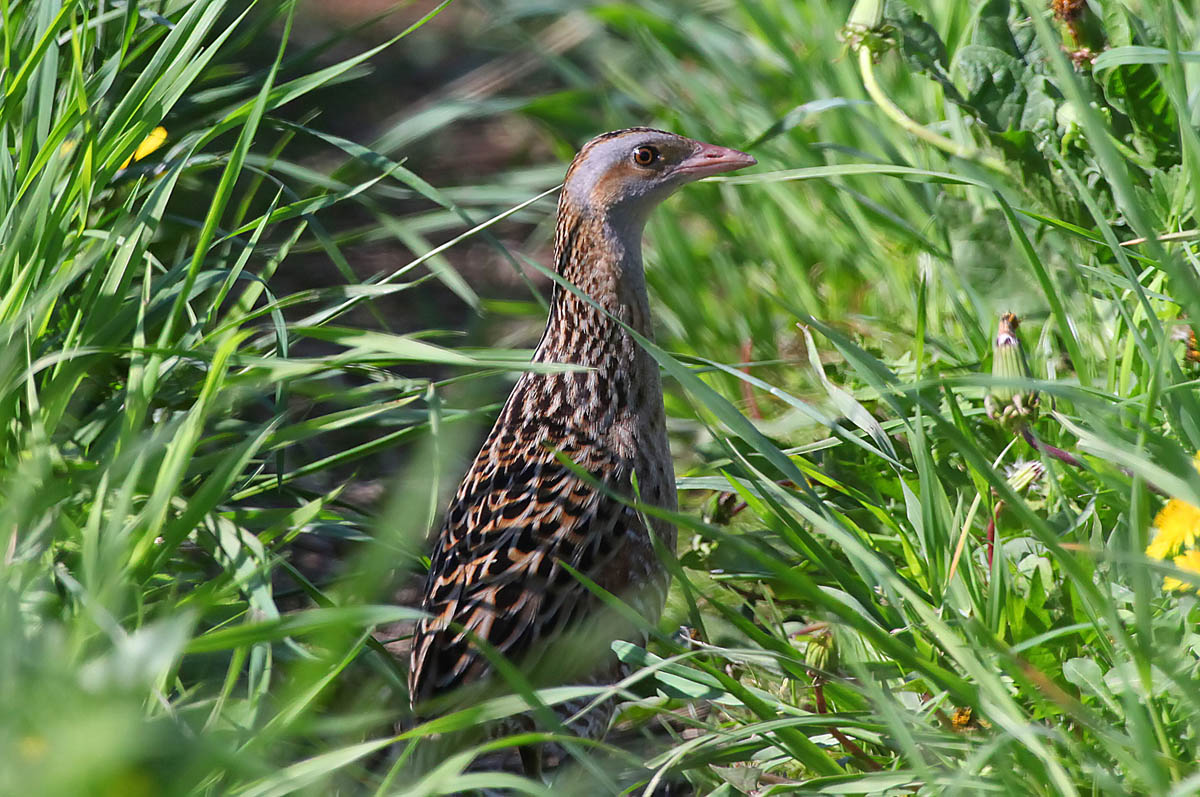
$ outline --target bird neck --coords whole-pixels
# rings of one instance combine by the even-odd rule
[[[575,212],[566,206],[560,208],[555,240],[555,266],[558,273],[589,298],[556,284],[546,332],[535,356],[535,361],[556,361],[598,366],[601,360],[632,355],[639,350],[631,336],[614,318],[646,337],[653,336],[641,252],[642,220],[603,217],[583,212]]]

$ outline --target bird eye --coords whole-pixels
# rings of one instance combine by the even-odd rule
[[[641,166],[648,166],[657,161],[660,157],[658,150],[650,146],[640,146],[635,149],[633,153],[633,159],[635,163]]]

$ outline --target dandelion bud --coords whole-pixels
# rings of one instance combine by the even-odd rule
[[[1016,332],[1020,320],[1012,313],[1005,313],[1001,316],[994,344],[993,367],[993,376],[1006,383],[992,386],[986,398],[985,405],[989,417],[1006,427],[1018,427],[1036,418],[1037,392],[1020,387],[1016,382],[1031,378],[1031,373]]]
[[[853,6],[847,21],[847,26],[866,31],[875,31],[882,27],[884,16],[884,0],[857,0]]]
[[[867,47],[875,58],[890,47],[892,30],[884,21],[884,0],[857,0],[841,32],[841,38],[852,50],[857,51],[863,47]]]
[[[827,627],[815,628],[811,626],[805,630],[809,631],[802,655],[805,665],[816,670],[831,670],[831,663],[834,658],[834,649],[835,641],[831,630]]]

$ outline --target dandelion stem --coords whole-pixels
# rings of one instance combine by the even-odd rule
[[[1046,454],[1051,457],[1074,467],[1083,467],[1083,463],[1077,458],[1071,454],[1061,449],[1038,440],[1032,431],[1028,426],[1024,425],[1020,429],[1022,438],[1034,449]]]
[[[895,104],[878,83],[874,74],[873,56],[869,47],[863,46],[858,49],[860,70],[867,93],[886,115],[905,130],[921,140],[953,156],[977,162],[993,170],[1000,172],[1008,171],[1006,164],[1000,159],[987,155],[976,149],[968,149],[945,137],[935,133],[908,116],[902,109]]]
[[[857,744],[838,729],[830,726],[829,732],[860,765],[871,771],[879,771],[883,768],[875,761]],[[823,681],[820,675],[814,677],[813,685],[816,713],[821,714],[828,713],[823,690]]]
[[[986,540],[987,560],[989,573],[993,564],[995,540],[996,526],[998,517],[1004,506],[1004,500],[998,500],[994,508],[992,516],[986,528]]]

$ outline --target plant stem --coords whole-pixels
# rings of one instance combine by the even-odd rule
[[[1033,448],[1065,463],[1074,467],[1082,467],[1083,463],[1078,459],[1069,453],[1056,447],[1040,441],[1026,425],[1022,425],[1021,430],[1021,434],[1024,440]]]
[[[1002,160],[985,154],[977,149],[967,149],[949,139],[935,133],[912,119],[888,97],[875,78],[873,57],[869,48],[864,46],[858,49],[860,70],[867,93],[883,112],[897,124],[916,137],[955,157],[977,162],[997,172],[1008,172],[1008,167]]]
[[[875,761],[859,746],[837,728],[830,727],[829,732],[860,765],[871,771],[879,771],[883,768]],[[822,677],[818,675],[814,679],[813,685],[816,713],[821,714],[827,714],[827,707],[823,691],[823,684]]]
[[[762,420],[763,416],[752,387],[748,382],[740,381],[742,395],[752,417],[757,420]],[[750,362],[752,354],[752,339],[748,338],[743,341],[741,352],[743,364],[740,369],[743,373],[750,374]]]
[[[1004,506],[1004,500],[998,500],[996,504],[991,518],[986,528],[986,540],[987,562],[990,573],[993,564],[995,541],[996,525],[998,517]]]

